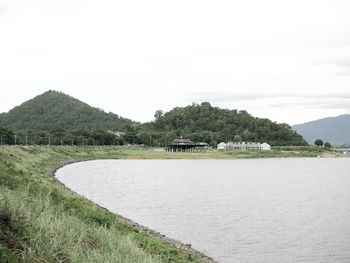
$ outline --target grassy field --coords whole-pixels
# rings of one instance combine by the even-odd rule
[[[121,262],[126,263],[149,262],[170,262],[175,263],[202,262],[199,256],[180,250],[160,239],[152,237],[140,230],[123,222],[119,216],[109,212],[95,205],[89,201],[69,191],[56,182],[51,175],[54,170],[69,160],[86,159],[217,159],[250,158],[305,157],[330,157],[339,155],[322,148],[314,147],[291,147],[277,148],[270,151],[221,151],[194,153],[177,153],[161,152],[146,148],[106,147],[39,147],[30,146],[26,147],[0,147],[0,263],[25,262]]]

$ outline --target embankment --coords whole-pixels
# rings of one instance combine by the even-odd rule
[[[179,262],[183,263],[198,262],[210,262],[210,260],[194,252],[187,246],[168,239],[153,231],[140,226],[108,211],[69,191],[57,183],[54,177],[49,175],[68,160],[102,159],[121,158],[127,153],[123,148],[113,147],[0,147],[0,254],[1,262],[121,262],[125,263],[148,262]]]

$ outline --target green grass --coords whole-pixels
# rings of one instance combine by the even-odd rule
[[[125,263],[148,262],[201,262],[198,258],[173,247],[162,240],[150,237],[146,234],[124,223],[115,215],[70,192],[55,182],[54,178],[50,174],[53,168],[58,167],[64,160],[76,158],[120,158],[126,152],[120,148],[109,147],[0,147],[0,262],[121,262]],[[130,150],[129,155],[134,151]]]
[[[0,147],[0,263],[25,262],[121,262],[125,263],[152,262],[186,263],[193,262],[202,262],[199,257],[178,249],[160,239],[155,238],[125,223],[116,215],[67,190],[55,181],[51,174],[53,170],[68,160],[77,159],[220,159],[243,158],[301,157],[334,156],[338,155],[321,148],[310,147],[302,148],[277,148],[267,152],[259,151],[223,151],[192,153],[179,153],[159,152],[146,148],[104,147]]]

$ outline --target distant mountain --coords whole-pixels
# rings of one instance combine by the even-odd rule
[[[321,139],[325,142],[327,141],[336,146],[345,145],[350,145],[350,115],[348,114],[346,115],[341,115],[337,117],[333,117],[325,118],[305,123],[292,126],[293,130],[294,130],[300,134],[312,145],[316,139]]]
[[[7,113],[0,114],[0,126],[8,126],[15,130],[51,131],[61,129],[91,128],[117,131],[122,130],[128,125],[134,122],[130,120],[111,113],[107,113],[100,109],[92,107],[85,103],[61,92],[50,90],[14,108]]]

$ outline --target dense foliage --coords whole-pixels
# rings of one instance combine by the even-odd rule
[[[321,139],[316,139],[314,143],[316,146],[323,146],[324,143],[323,142]]]
[[[20,131],[16,132],[16,144],[19,145],[80,145],[78,146],[87,145],[119,145],[123,143],[120,138],[113,134],[101,129],[84,129],[72,129],[68,130],[58,129],[50,132],[46,131]]]
[[[131,124],[131,120],[124,118],[112,113],[107,113],[100,109],[91,107],[91,106],[63,93],[55,91],[48,91],[14,108],[7,113],[0,114],[0,125],[10,127],[17,131],[19,130],[46,131],[51,132],[58,129],[62,129],[67,130],[71,129],[84,128],[110,130],[116,131],[123,130],[125,126]]]
[[[257,118],[252,116],[245,111],[229,110],[211,106],[208,102],[198,104],[193,104],[184,108],[177,107],[165,114],[161,111],[157,111],[153,122],[137,125],[129,126],[124,137],[125,141],[157,146],[166,145],[174,139],[182,136],[190,139],[196,142],[205,142],[214,146],[221,141],[243,141],[266,142],[272,145],[307,145],[302,136],[293,131],[288,124],[278,124],[267,119]]]
[[[331,148],[332,146],[329,142],[325,142],[324,145],[325,148]]]
[[[0,126],[0,145],[13,144],[15,143],[15,139],[14,132],[10,129],[7,127]]]
[[[124,140],[112,133],[101,129],[71,129],[67,130],[61,129],[57,129],[51,132],[45,131],[19,131],[15,132],[8,127],[0,126],[0,145],[72,145],[76,146],[91,145],[99,146],[100,145],[120,145],[124,143]]]

